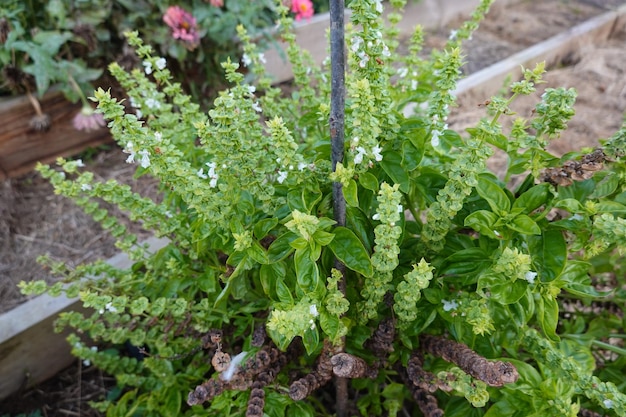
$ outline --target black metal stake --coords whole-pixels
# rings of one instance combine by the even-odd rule
[[[332,168],[334,172],[338,163],[343,161],[344,147],[345,101],[345,42],[344,13],[345,5],[344,0],[330,0],[330,29],[331,63],[331,101],[329,122],[330,128]],[[346,204],[342,189],[342,184],[338,182],[333,182],[333,199],[334,219],[340,227],[346,225]],[[336,377],[336,417],[345,417],[347,413],[348,397],[348,382],[346,378]],[[345,295],[345,266],[336,259],[335,266],[342,274],[343,278],[338,286]]]
[[[345,95],[345,60],[344,9],[344,0],[330,0],[330,35],[331,57],[331,100],[329,124],[330,128],[332,168],[334,172],[338,162],[342,162],[344,151]],[[345,226],[346,204],[343,196],[341,183],[335,182],[333,186],[333,198],[334,218],[338,225]]]

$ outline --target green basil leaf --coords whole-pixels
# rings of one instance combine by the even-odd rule
[[[555,203],[555,208],[563,209],[571,213],[578,213],[583,211],[584,209],[582,205],[578,200],[571,198],[567,198],[560,200]]]
[[[255,237],[260,240],[266,236],[278,223],[278,219],[274,217],[263,219],[257,222],[254,228],[253,232]]]
[[[416,148],[411,141],[404,141],[402,144],[402,160],[401,164],[408,172],[415,170],[419,165],[423,157],[425,148],[423,146],[420,148]]]
[[[340,226],[333,230],[335,237],[328,246],[332,251],[336,257],[350,269],[359,273],[367,277],[373,276],[373,270],[370,258],[362,243],[356,235],[350,229]]]
[[[374,242],[374,238],[373,227],[370,220],[361,209],[353,207],[347,207],[346,218],[346,222],[350,229],[353,230],[358,237],[364,244],[368,253],[371,252]]]
[[[305,239],[302,237],[297,237],[297,238],[292,241],[291,240],[290,246],[295,249],[298,250],[303,250],[309,247],[309,242]]]
[[[600,172],[596,174],[598,178],[594,178],[596,181],[595,187],[589,198],[596,199],[608,196],[614,193],[619,185],[620,181],[619,177],[616,173],[612,172]]]
[[[309,249],[299,250],[301,249],[295,251],[294,262],[298,287],[306,294],[313,293],[319,285],[323,285],[320,281],[319,270],[316,263],[311,258],[311,252]]]
[[[399,153],[392,151],[383,152],[383,159],[380,163],[383,169],[395,184],[399,184],[401,192],[409,193],[409,177],[402,165],[402,158]]]
[[[276,293],[276,287],[275,283],[280,280],[283,281],[286,274],[286,266],[283,260],[275,263],[261,265],[259,272],[259,278],[265,294],[273,301],[280,301]]]
[[[333,240],[334,236],[334,234],[321,230],[317,230],[312,236],[315,241],[320,245],[322,246],[326,246]]]
[[[521,214],[513,218],[512,222],[508,223],[507,227],[520,233],[528,235],[541,235],[541,230],[537,223],[528,216],[524,214]]]
[[[292,232],[287,232],[278,237],[270,246],[268,250],[269,263],[274,263],[284,259],[291,254],[291,252],[295,249],[291,246],[291,242],[295,240],[298,236]]]
[[[531,188],[518,197],[513,204],[513,208],[523,208],[523,213],[528,214],[535,210],[541,206],[546,204],[550,195],[550,184],[546,183],[542,183]]]
[[[558,304],[555,298],[547,294],[542,294],[542,297],[538,300],[537,307],[537,316],[542,329],[545,335],[551,340],[556,342],[560,340],[556,332],[558,321],[558,315],[559,311]]]
[[[376,193],[378,192],[379,186],[377,177],[372,174],[368,172],[364,172],[366,173],[359,174],[358,178],[359,182],[363,187],[363,188],[367,189]]]
[[[487,201],[493,212],[502,216],[510,211],[511,207],[511,203],[508,197],[501,187],[490,179],[482,175],[481,174],[478,178],[477,192],[483,199]]]
[[[291,306],[294,305],[294,301],[293,297],[289,288],[283,279],[277,279],[275,282],[275,292],[280,302]]]
[[[580,261],[568,261],[559,279],[565,282],[563,289],[572,294],[578,297],[589,299],[594,299],[606,297],[612,293],[612,291],[602,292],[597,291],[591,283],[589,272],[592,267],[591,263]]]
[[[302,338],[303,343],[306,351],[308,355],[312,355],[317,349],[320,343],[319,334],[317,327],[307,328]]]
[[[498,238],[497,237],[494,231],[495,227],[494,226],[498,219],[498,216],[494,213],[490,211],[484,210],[479,210],[473,213],[472,213],[465,218],[464,222],[464,226],[469,227],[482,234],[483,235],[494,238]]]
[[[491,300],[495,301],[501,304],[510,304],[515,303],[521,299],[528,290],[528,283],[524,280],[515,280],[513,283],[509,278],[494,274],[483,274],[478,280],[477,292],[484,293],[485,289],[489,291]]]
[[[542,236],[532,235],[527,238],[530,255],[542,282],[548,282],[552,281],[558,277],[565,267],[567,256],[567,246],[561,230],[545,230]]]
[[[341,328],[340,323],[340,319],[336,316],[324,311],[320,313],[319,319],[321,328],[328,337],[332,340],[336,340],[340,329]]]
[[[595,206],[595,210],[599,213],[610,213],[616,215],[621,215],[626,214],[626,206],[617,202],[613,201],[599,201]]]
[[[255,261],[260,264],[269,264],[269,259],[268,255],[266,251],[259,243],[255,241],[251,247],[246,250],[246,253]]]
[[[343,186],[342,189],[343,195],[345,199],[347,205],[354,207],[359,207],[358,194],[358,187],[356,181],[353,179],[351,179],[347,186]]]
[[[439,274],[444,275],[463,275],[470,274],[476,277],[486,268],[492,263],[487,253],[483,249],[477,248],[469,248],[457,251],[445,259],[439,270]]]
[[[314,212],[314,208],[317,203],[321,201],[323,195],[316,183],[315,186],[310,185],[303,187],[301,193],[301,198],[306,208],[306,213],[310,213]]]

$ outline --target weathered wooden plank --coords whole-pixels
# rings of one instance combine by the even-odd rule
[[[74,130],[71,122],[72,118],[81,108],[80,104],[69,103],[60,92],[52,92],[44,96],[40,101],[43,112],[49,115],[51,122],[50,130],[43,132],[34,132],[29,125],[29,121],[35,113],[27,97],[22,96],[0,101],[0,180],[9,177],[14,177],[32,170],[38,161],[48,163],[53,161],[60,156],[68,156],[76,154],[90,146],[95,146],[112,141],[111,137],[107,128],[102,128],[88,132]]]
[[[53,332],[53,322],[62,311],[84,311],[82,304],[79,300],[65,297],[51,297],[47,295],[42,295],[24,303],[0,316],[0,400],[6,398],[14,392],[21,388],[28,388],[49,378],[72,363],[76,358],[71,355],[69,346],[65,339],[66,334],[58,334]],[[124,253],[111,257],[107,262],[118,268],[128,268],[133,264]],[[168,239],[152,238],[147,241],[151,251],[156,251],[168,244]]]

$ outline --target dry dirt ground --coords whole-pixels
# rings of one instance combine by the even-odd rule
[[[11,309],[24,300],[15,286],[20,280],[51,279],[35,261],[40,254],[47,253],[54,258],[74,265],[81,262],[110,257],[116,252],[112,240],[98,225],[71,202],[53,193],[50,185],[35,173],[0,184],[0,311]],[[622,30],[610,42],[579,51],[566,63],[550,72],[542,88],[564,86],[578,89],[577,113],[565,135],[553,143],[554,150],[561,153],[584,146],[596,146],[598,138],[607,138],[621,125],[626,107],[626,78],[624,63],[626,59],[626,33]],[[623,0],[549,0],[545,1],[523,1],[505,9],[497,7],[467,45],[465,53],[468,57],[467,73],[475,71],[603,12],[623,4]],[[55,379],[0,403],[0,417],[39,410],[40,416],[90,416],[99,414],[88,410],[87,401],[104,397],[113,380],[93,369],[82,367],[77,360],[76,365],[63,372]],[[88,167],[103,179],[113,178],[132,185],[140,194],[158,196],[158,183],[148,178],[133,179],[134,167],[124,163],[125,156],[118,147],[112,147],[82,156]],[[477,106],[485,97],[460,97],[458,108],[453,109],[449,121],[451,128],[461,128],[471,125],[484,115],[484,109]],[[528,114],[537,101],[541,91],[537,95],[518,102],[516,109],[522,115]],[[431,46],[442,45],[451,29],[447,28],[438,34],[431,34],[428,41]]]

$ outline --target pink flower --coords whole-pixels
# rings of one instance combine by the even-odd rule
[[[173,38],[181,40],[186,43],[187,49],[192,50],[198,46],[200,40],[200,36],[197,30],[197,23],[195,17],[180,7],[178,6],[170,6],[163,17],[164,22],[173,30]]]
[[[224,0],[211,0],[209,1],[211,5],[211,6],[220,8],[223,7],[224,3]]]
[[[313,7],[313,3],[309,0],[291,0],[291,10],[295,15],[296,22],[304,18],[309,19],[313,16],[314,12]]]
[[[102,114],[96,112],[89,106],[83,106],[80,111],[76,114],[72,120],[73,127],[77,130],[82,131],[89,131],[98,129],[107,126]]]

